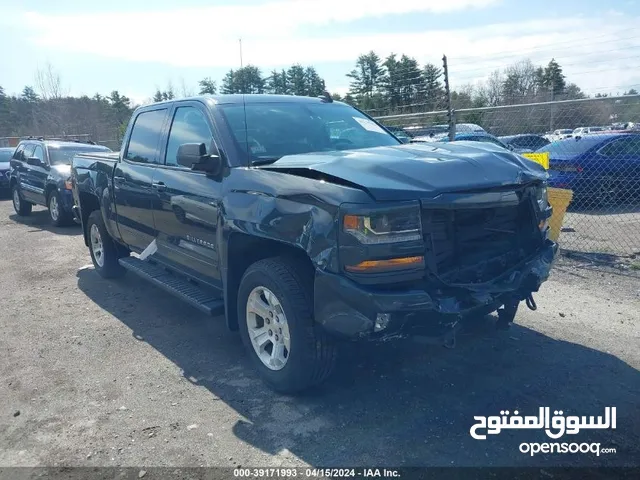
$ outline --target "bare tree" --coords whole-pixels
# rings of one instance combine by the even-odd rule
[[[38,68],[35,77],[35,83],[40,95],[43,100],[60,99],[68,95],[68,90],[63,87],[59,73],[54,68],[48,61],[44,68]]]
[[[187,87],[184,78],[180,78],[180,94],[183,98],[186,97],[190,97],[195,95],[194,91],[191,87]]]

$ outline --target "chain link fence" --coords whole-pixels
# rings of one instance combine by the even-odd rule
[[[640,254],[640,123],[633,123],[640,120],[640,94],[623,96],[460,109],[454,112],[455,141],[467,140],[497,144],[518,153],[549,152],[550,187],[573,191],[573,199],[566,214],[559,242],[564,251],[632,256]],[[377,120],[389,127],[406,141],[417,142],[449,142],[449,126],[446,109],[439,110],[385,115],[375,115]]]

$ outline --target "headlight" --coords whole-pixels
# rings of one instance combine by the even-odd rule
[[[542,211],[546,209],[548,205],[548,195],[547,186],[543,185],[536,188],[536,197],[540,210]]]
[[[353,236],[363,244],[371,245],[414,241],[422,239],[422,231],[419,205],[414,207],[406,207],[373,213],[366,215],[345,214],[343,218],[343,228],[344,232]]]

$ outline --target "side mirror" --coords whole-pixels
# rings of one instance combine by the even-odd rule
[[[177,163],[182,166],[190,168],[195,171],[202,171],[215,176],[220,171],[222,164],[220,156],[216,154],[207,154],[206,145],[203,143],[186,143],[179,146],[177,153]]]
[[[26,161],[28,165],[35,166],[40,166],[42,165],[42,161],[37,157],[28,157]]]

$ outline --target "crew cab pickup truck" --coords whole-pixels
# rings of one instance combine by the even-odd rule
[[[261,377],[276,391],[294,393],[326,379],[335,365],[338,341],[348,339],[386,340],[419,333],[450,343],[462,321],[497,310],[500,327],[510,325],[522,300],[535,309],[532,296],[548,276],[558,246],[548,238],[547,173],[541,167],[505,149],[465,143],[404,144],[369,116],[326,95],[318,98],[262,95],[221,95],[160,102],[138,108],[132,116],[119,154],[78,154],[72,161],[72,188],[76,210],[96,272],[109,279],[131,271],[215,317],[223,313],[228,327],[238,331]]]

